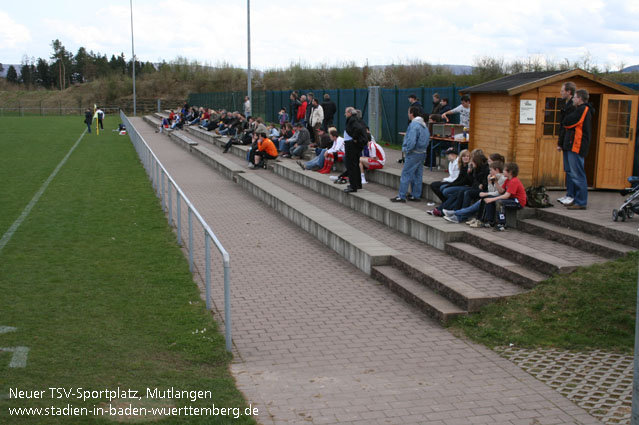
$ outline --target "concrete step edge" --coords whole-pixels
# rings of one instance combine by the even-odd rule
[[[491,253],[487,252],[482,249],[467,243],[461,242],[457,242],[447,244],[446,251],[457,258],[461,258],[478,268],[503,278],[525,288],[531,288],[550,277],[546,275],[506,259],[502,257],[498,257]]]
[[[543,236],[551,240],[557,241],[570,246],[590,252],[594,250],[601,254],[609,258],[615,258],[636,250],[636,248],[576,229],[572,229],[550,222],[538,219],[532,218],[521,221],[520,228],[525,231]]]
[[[391,258],[391,265],[400,270],[413,279],[442,295],[452,302],[471,312],[479,311],[480,307],[493,301],[493,298],[476,289],[457,278],[436,267],[414,257],[406,254],[402,254]]]
[[[418,307],[427,314],[443,323],[445,323],[455,316],[464,315],[469,312],[456,305],[446,298],[440,295],[431,289],[422,285],[416,281],[407,276],[401,271],[391,266],[374,266],[371,274],[375,279],[379,281],[408,302]]]

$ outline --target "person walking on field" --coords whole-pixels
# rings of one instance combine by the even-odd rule
[[[85,117],[84,122],[87,126],[88,130],[88,133],[91,133],[91,125],[93,117],[91,113],[90,109],[87,108],[85,111]]]

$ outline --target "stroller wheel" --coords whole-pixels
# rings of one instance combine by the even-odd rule
[[[617,222],[619,217],[619,213],[617,209],[613,209],[612,213],[612,217],[613,221]]]
[[[621,209],[623,210],[619,211],[619,217],[621,218],[622,222],[625,222],[626,220],[626,215],[625,210]]]
[[[633,218],[634,214],[634,211],[632,209],[628,209],[627,211],[627,215],[628,219],[629,219]]]

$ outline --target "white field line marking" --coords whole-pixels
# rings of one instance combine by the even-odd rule
[[[10,240],[15,232],[26,218],[32,209],[38,201],[50,183],[68,159],[80,142],[87,131],[86,128],[81,135],[66,155],[36,193],[30,202],[24,209],[21,214],[3,236],[0,240],[0,253]]]
[[[0,326],[0,334],[11,332],[15,332],[17,329],[18,328],[7,326]]]
[[[12,352],[13,354],[12,358],[9,364],[9,368],[25,368],[27,364],[27,360],[29,351],[28,347],[18,346],[20,347],[0,347],[0,352],[4,351],[5,352]]]

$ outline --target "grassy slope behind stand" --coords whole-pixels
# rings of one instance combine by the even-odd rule
[[[123,388],[137,390],[144,394],[147,387],[213,391],[211,398],[194,402],[183,400],[131,401],[162,406],[212,406],[245,408],[245,403],[228,371],[229,356],[224,352],[224,341],[210,315],[206,312],[184,259],[128,138],[106,129],[100,136],[86,135],[26,220],[0,255],[0,326],[16,326],[18,331],[0,334],[0,347],[26,346],[30,349],[26,368],[9,368],[10,353],[0,353],[0,396],[0,423],[24,424],[111,423],[106,417],[8,417],[8,408],[59,406],[90,407],[109,402],[105,396],[82,402],[74,397],[52,400],[47,389],[44,400],[18,400],[5,398],[10,389],[45,390],[50,387],[82,388],[94,390]],[[0,205],[2,215],[16,216],[16,208],[23,206],[84,129],[78,117],[72,120],[44,118],[10,123],[12,131],[31,141],[28,154],[22,153],[12,161],[3,156],[4,174],[23,173],[25,166],[34,169],[27,188],[13,189],[13,202]],[[248,417],[181,416],[163,419],[158,423],[255,423]],[[48,138],[40,137],[60,125],[68,129]]]
[[[582,268],[569,275],[556,276],[539,285],[530,292],[487,306],[480,313],[454,321],[451,328],[456,332],[462,332],[471,338],[492,347],[511,344],[523,347],[553,347],[572,350],[597,349],[625,352],[632,352],[634,344],[635,316],[637,297],[638,264],[639,256],[636,252],[614,261]]]

